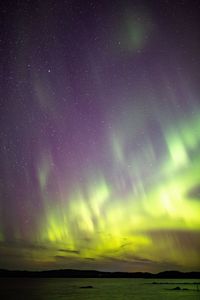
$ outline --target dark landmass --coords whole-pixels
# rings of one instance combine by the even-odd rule
[[[94,287],[90,285],[88,286],[82,286],[79,288],[86,289],[90,289]]]
[[[188,290],[190,289],[186,288],[181,289],[178,285],[177,287],[169,289],[167,290]]]
[[[200,279],[200,272],[187,272],[185,273],[177,271],[166,271],[155,274],[144,272],[135,272],[131,273],[119,272],[104,272],[92,270],[81,270],[67,269],[59,270],[37,271],[26,271],[12,270],[8,270],[0,269],[0,277],[17,277],[22,278],[20,277],[26,278],[24,277],[31,278],[142,278],[171,279],[169,278],[176,279]]]
[[[145,283],[148,284],[152,284],[165,285],[169,285],[167,284],[172,285],[178,285],[176,284],[185,285],[191,285],[191,284],[195,285],[199,285],[200,283],[200,282],[169,282],[163,281],[165,282],[161,281],[163,282],[157,282]]]
[[[174,291],[191,291],[200,292],[200,289],[199,291],[198,286],[196,289],[182,288],[181,288],[178,286],[174,288],[167,289],[165,290]]]

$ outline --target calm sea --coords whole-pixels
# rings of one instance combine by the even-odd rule
[[[39,279],[4,279],[0,278],[0,300],[9,300],[13,299],[20,300],[31,300],[35,299],[40,300],[86,300],[112,300],[116,299],[125,300],[139,300],[145,299],[154,300],[152,299],[161,300],[200,300],[200,291],[198,291],[199,286],[194,283],[200,281],[195,279],[190,280],[182,279],[167,279],[163,280],[141,279],[81,279],[66,278],[48,279],[43,278]],[[171,290],[179,286],[182,290]],[[152,284],[152,282],[163,283],[161,284]],[[88,286],[92,286],[92,288],[84,288]]]

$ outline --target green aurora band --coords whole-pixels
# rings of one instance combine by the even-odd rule
[[[200,225],[199,213],[200,209],[199,195],[200,169],[200,154],[198,150],[200,142],[200,119],[194,115],[192,119],[181,123],[175,129],[169,127],[165,132],[165,141],[168,149],[167,154],[158,164],[153,146],[149,141],[145,146],[142,153],[133,153],[127,158],[125,151],[126,146],[125,135],[112,133],[110,138],[114,158],[113,165],[113,172],[117,180],[116,184],[112,184],[101,171],[93,171],[86,185],[77,184],[74,190],[69,193],[62,187],[59,195],[53,195],[58,199],[50,199],[47,192],[48,182],[52,175],[52,163],[50,157],[44,157],[38,168],[38,176],[44,207],[44,213],[40,219],[37,240],[37,245],[48,245],[54,255],[46,257],[48,262],[54,262],[59,258],[74,261],[88,259],[96,262],[108,259],[121,260],[134,263],[126,267],[129,270],[135,271],[134,261],[141,260],[157,263],[167,263],[171,265],[176,265],[183,269],[191,268],[195,269],[199,264],[199,250],[192,246],[184,250],[178,238],[182,231],[187,235],[199,233]],[[145,167],[149,173],[145,181],[140,172]],[[125,170],[130,183],[129,187],[125,192],[126,184],[123,169]],[[117,186],[122,192],[120,196],[116,190]],[[39,259],[36,254],[35,260]]]

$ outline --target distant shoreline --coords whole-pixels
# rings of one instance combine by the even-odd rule
[[[28,271],[12,270],[8,270],[0,269],[0,278],[26,278],[24,277],[31,278],[129,278],[164,279],[200,279],[200,272],[188,272],[170,271],[166,271],[155,274],[150,273],[146,272],[134,272],[130,273],[122,272],[106,272],[91,270],[82,270],[68,269],[58,270],[36,271]]]

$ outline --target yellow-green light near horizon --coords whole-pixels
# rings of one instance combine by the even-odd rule
[[[152,170],[152,178],[142,178],[140,173],[138,181],[138,168],[147,168],[152,167],[145,162],[155,164],[155,156],[151,154],[148,158],[144,151],[139,153],[130,152],[128,157],[125,152],[126,146],[126,136],[118,140],[117,135],[111,136],[113,143],[113,168],[118,174],[114,174],[120,180],[120,170],[123,170],[124,182],[123,191],[120,193],[121,182],[111,182],[102,171],[101,176],[92,176],[85,187],[78,183],[75,190],[70,193],[62,190],[62,199],[46,199],[44,194],[44,205],[45,215],[41,216],[39,232],[38,231],[39,242],[66,249],[66,257],[70,256],[82,258],[90,257],[99,261],[102,257],[111,256],[119,259],[125,258],[129,255],[140,257],[141,252],[144,259],[158,259],[163,260],[162,253],[153,255],[154,247],[154,242],[152,238],[152,232],[188,232],[200,230],[200,222],[199,218],[200,204],[198,200],[190,199],[189,192],[200,183],[200,156],[197,152],[191,161],[189,157],[189,143],[176,132],[167,131],[165,138],[168,152],[165,153],[165,157],[159,167],[157,176],[153,176],[154,170]],[[190,262],[186,254],[182,253],[181,246],[169,235],[166,244],[167,260],[187,268]],[[39,178],[49,170],[45,163],[40,169]],[[166,173],[166,160],[171,167]],[[154,150],[149,143],[145,148]],[[144,155],[139,162],[137,155]],[[42,183],[40,192],[44,192]],[[157,240],[158,245],[164,242]],[[194,130],[190,128],[192,136]],[[126,187],[126,180],[130,182]]]

